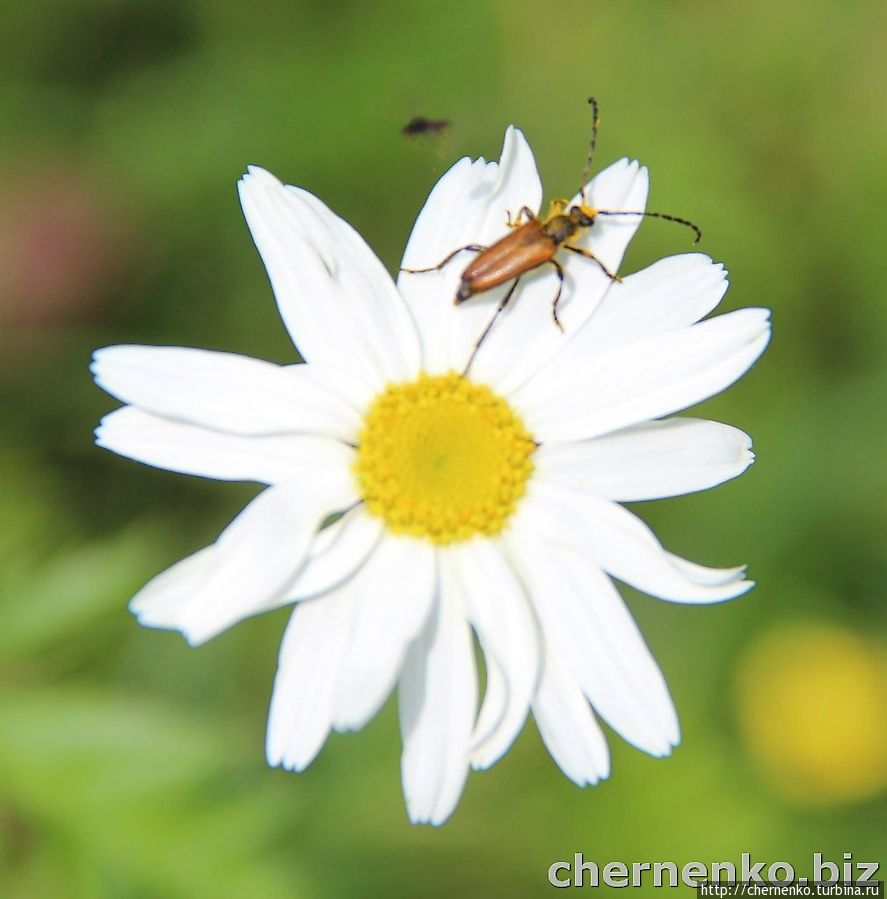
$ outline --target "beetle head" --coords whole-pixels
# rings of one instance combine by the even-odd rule
[[[593,226],[593,224],[598,211],[593,208],[583,203],[571,207],[568,214],[572,222],[579,227],[586,228]]]

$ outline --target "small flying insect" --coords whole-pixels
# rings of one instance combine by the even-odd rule
[[[541,219],[528,207],[522,207],[515,219],[508,214],[506,225],[513,230],[489,246],[471,244],[457,248],[439,263],[428,268],[402,270],[413,274],[440,270],[464,250],[479,253],[463,272],[454,300],[456,306],[476,295],[513,280],[499,304],[491,320],[476,342],[463,374],[467,373],[479,349],[501,313],[505,310],[523,275],[545,264],[553,266],[559,280],[552,306],[552,315],[556,326],[563,331],[557,310],[563,288],[564,272],[562,265],[554,258],[561,249],[569,251],[595,263],[612,282],[621,281],[620,277],[611,271],[588,249],[573,245],[570,241],[592,226],[599,216],[635,216],[660,218],[687,226],[695,233],[694,243],[698,243],[702,235],[700,229],[690,221],[666,213],[647,211],[598,209],[589,205],[586,196],[588,178],[600,123],[596,98],[588,98],[593,112],[592,134],[582,177],[579,204],[571,204],[569,200],[560,199],[552,202],[547,216]]]
[[[412,138],[424,135],[440,136],[452,123],[447,119],[432,119],[422,116],[415,116],[402,128],[402,134],[407,137]]]

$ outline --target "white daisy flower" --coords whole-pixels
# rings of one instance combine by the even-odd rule
[[[141,462],[181,473],[267,485],[212,544],[160,574],[138,593],[130,606],[143,625],[178,630],[195,646],[253,614],[294,603],[281,650],[267,730],[268,763],[299,771],[312,762],[330,732],[361,729],[398,684],[403,747],[402,780],[410,819],[442,824],[458,803],[470,767],[487,769],[509,748],[531,710],[544,742],[562,772],[581,786],[608,776],[609,754],[598,718],[642,751],[664,757],[679,740],[678,720],[665,681],[611,579],[671,602],[704,603],[731,599],[750,588],[743,568],[707,569],[667,552],[644,523],[618,503],[667,497],[709,488],[740,474],[751,463],[750,438],[729,425],[669,416],[724,389],[753,365],[769,339],[768,311],[749,308],[701,321],[718,303],[728,286],[723,268],[699,253],[668,258],[613,284],[595,263],[566,253],[560,332],[550,321],[556,277],[543,269],[526,276],[464,378],[461,373],[505,286],[453,307],[459,277],[470,256],[461,255],[441,271],[391,278],[361,236],[313,195],[252,167],[239,184],[244,214],[269,275],[282,318],[306,364],[280,366],[238,355],[174,347],[115,346],[97,351],[92,369],[99,385],[127,405],[105,417],[97,431],[98,445]],[[437,183],[417,220],[403,259],[404,268],[431,267],[461,244],[491,244],[504,234],[507,213],[539,208],[542,190],[532,153],[521,132],[509,127],[499,163],[462,159]],[[590,181],[586,201],[599,209],[643,209],[648,189],[647,169],[621,159]],[[580,242],[615,272],[640,219],[600,218]],[[482,649],[487,688],[480,704],[473,635]]]

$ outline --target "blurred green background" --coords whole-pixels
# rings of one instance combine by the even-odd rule
[[[547,866],[578,851],[597,861],[784,860],[809,876],[813,853],[884,863],[887,828],[887,465],[887,257],[883,245],[887,196],[887,6],[879,0],[818,0],[724,4],[698,0],[359,2],[355,0],[273,0],[250,5],[229,0],[36,0],[6,5],[0,39],[0,409],[0,894],[4,897],[534,897],[548,893]],[[751,432],[760,458],[746,476],[709,493],[638,507],[670,549],[710,565],[749,563],[758,587],[744,599],[715,608],[689,608],[628,596],[682,713],[683,743],[669,760],[652,760],[611,736],[613,775],[605,784],[579,791],[550,762],[532,724],[494,770],[471,777],[455,817],[440,830],[410,826],[401,803],[395,703],[358,735],[333,737],[311,770],[298,776],[266,768],[263,752],[265,717],[286,610],[249,621],[194,652],[175,634],[140,629],[125,609],[130,595],[152,575],[213,539],[254,491],[140,467],[93,448],[90,429],[115,403],[93,386],[86,368],[92,348],[115,342],[169,343],[230,350],[285,362],[294,358],[236,200],[235,181],[250,162],[313,191],[358,228],[393,271],[415,215],[436,178],[461,154],[497,157],[506,124],[521,125],[534,148],[549,198],[575,190],[589,134],[588,94],[602,101],[598,167],[627,154],[652,168],[652,204],[700,222],[706,251],[729,266],[732,284],[723,308],[766,304],[774,309],[774,342],[765,357],[737,387],[698,410]],[[683,230],[648,222],[629,251],[624,273],[686,248]],[[442,140],[406,140],[399,130],[415,114],[452,119]]]

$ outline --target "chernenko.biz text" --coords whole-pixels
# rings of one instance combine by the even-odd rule
[[[883,883],[878,881],[879,863],[854,859],[851,852],[844,852],[842,858],[835,860],[825,858],[821,852],[813,853],[809,871],[798,871],[789,863],[780,861],[768,862],[752,860],[750,853],[741,853],[739,861],[689,862],[682,865],[667,861],[647,862],[597,861],[585,858],[582,852],[576,852],[572,859],[554,861],[548,868],[548,881],[554,887],[606,887],[617,888],[630,887],[675,888],[682,886],[697,888],[699,896],[884,896]],[[779,892],[791,887],[796,892]]]

